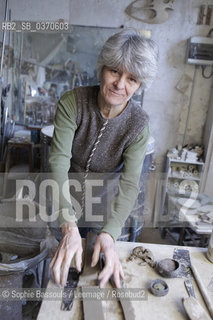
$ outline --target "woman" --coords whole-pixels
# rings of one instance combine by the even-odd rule
[[[75,259],[76,267],[80,272],[81,268],[82,245],[75,212],[70,201],[69,186],[66,182],[69,169],[73,172],[85,172],[85,180],[89,172],[102,173],[121,172],[119,179],[118,192],[113,198],[110,215],[98,233],[95,244],[92,259],[92,267],[98,263],[100,251],[105,255],[105,266],[99,276],[101,288],[113,274],[116,287],[120,287],[120,278],[124,276],[115,247],[115,241],[121,233],[121,229],[132,209],[138,193],[138,184],[149,135],[148,116],[131,97],[136,93],[148,88],[154,79],[157,67],[158,51],[156,44],[151,40],[144,39],[136,30],[126,29],[110,37],[106,42],[98,58],[98,75],[101,86],[89,87],[79,87],[63,95],[58,104],[54,125],[55,129],[49,159],[51,168],[62,192],[60,192],[59,216],[58,220],[62,231],[63,237],[50,265],[53,277],[58,284],[65,285],[71,261]],[[84,181],[82,200],[83,206],[87,205],[85,201],[85,181]]]

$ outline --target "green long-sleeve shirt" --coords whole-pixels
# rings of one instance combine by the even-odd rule
[[[94,141],[92,142],[88,132],[88,141],[86,137],[85,146],[82,145],[80,132],[83,125],[85,130],[93,132],[96,128],[89,129],[88,123],[94,121],[89,118],[84,122],[79,114],[81,113],[78,109],[79,104],[77,100],[77,95],[74,90],[66,93],[60,100],[58,104],[54,125],[54,134],[51,146],[49,161],[51,170],[59,186],[59,203],[55,203],[55,207],[59,215],[58,221],[60,226],[69,221],[76,221],[75,212],[73,208],[68,186],[65,182],[68,178],[68,172],[70,168],[70,160],[77,163],[78,159],[75,157],[79,150],[83,154],[91,151]],[[138,184],[141,172],[142,166],[146,151],[146,147],[149,135],[149,128],[147,120],[144,126],[141,126],[140,122],[143,118],[137,116],[138,122],[134,126],[131,139],[125,145],[122,150],[122,156],[123,166],[118,185],[118,193],[114,198],[111,205],[111,215],[101,230],[108,233],[116,240],[121,233],[121,229],[124,224],[134,205],[138,192]],[[125,115],[123,115],[118,119],[111,122],[113,125],[109,131],[117,130],[114,135],[119,136],[121,129],[115,124],[124,120],[123,116],[131,117],[128,113],[128,107]],[[99,113],[95,114],[93,109],[90,108],[86,110],[82,108],[83,114],[87,114],[91,113],[93,118],[98,116],[101,121]],[[107,155],[111,148],[110,145],[106,148],[106,142],[103,148]],[[113,164],[113,156],[110,154],[110,160]],[[96,153],[98,157],[100,153],[97,149]],[[101,164],[104,168],[104,161],[101,161]],[[126,122],[123,126],[127,126]],[[92,127],[96,127],[93,123]],[[116,146],[115,150],[119,149]]]

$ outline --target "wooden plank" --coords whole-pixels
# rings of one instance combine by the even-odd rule
[[[93,299],[83,298],[83,306],[84,320],[91,320],[95,319],[104,320],[104,317],[102,305],[101,301],[97,299]],[[87,294],[89,289],[90,291],[91,289],[91,287],[82,286],[81,289],[83,295],[84,293],[86,297]],[[100,287],[94,286],[92,288],[93,289],[98,291]]]
[[[96,235],[91,232],[89,232],[86,240],[85,255],[84,266],[82,276],[81,274],[80,279],[83,277],[90,280],[91,281],[97,282],[98,272],[97,266],[94,268],[91,267],[92,257],[95,242],[96,236]],[[84,320],[90,320],[97,319],[104,320],[104,316],[103,311],[102,304],[100,300],[96,299],[83,298],[83,306]],[[84,293],[86,298],[88,291],[90,292],[92,288],[92,290],[98,291],[99,287],[91,283],[89,284],[92,286],[82,285],[81,287],[81,291],[83,295]]]

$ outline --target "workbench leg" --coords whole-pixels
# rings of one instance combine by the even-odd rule
[[[42,288],[46,288],[49,280],[50,278],[50,267],[49,267],[51,260],[51,258],[48,258],[43,261],[43,266],[42,281]]]
[[[9,144],[8,147],[6,162],[5,169],[5,170],[3,182],[3,198],[5,198],[7,190],[8,175],[10,167],[11,156],[12,148]]]
[[[29,171],[30,173],[33,172],[33,147],[32,143],[29,147]]]
[[[178,245],[183,245],[185,234],[185,229],[183,226],[180,231],[178,242]]]
[[[200,239],[200,241],[199,246],[202,247],[206,247],[207,241],[207,235],[203,234],[201,234]]]

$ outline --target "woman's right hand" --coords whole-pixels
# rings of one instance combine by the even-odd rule
[[[82,257],[82,241],[77,225],[73,222],[69,222],[62,226],[63,237],[50,264],[51,273],[53,278],[57,284],[61,286],[65,286],[67,279],[69,270],[73,257],[75,257],[75,263],[76,267],[79,272],[81,271]]]

